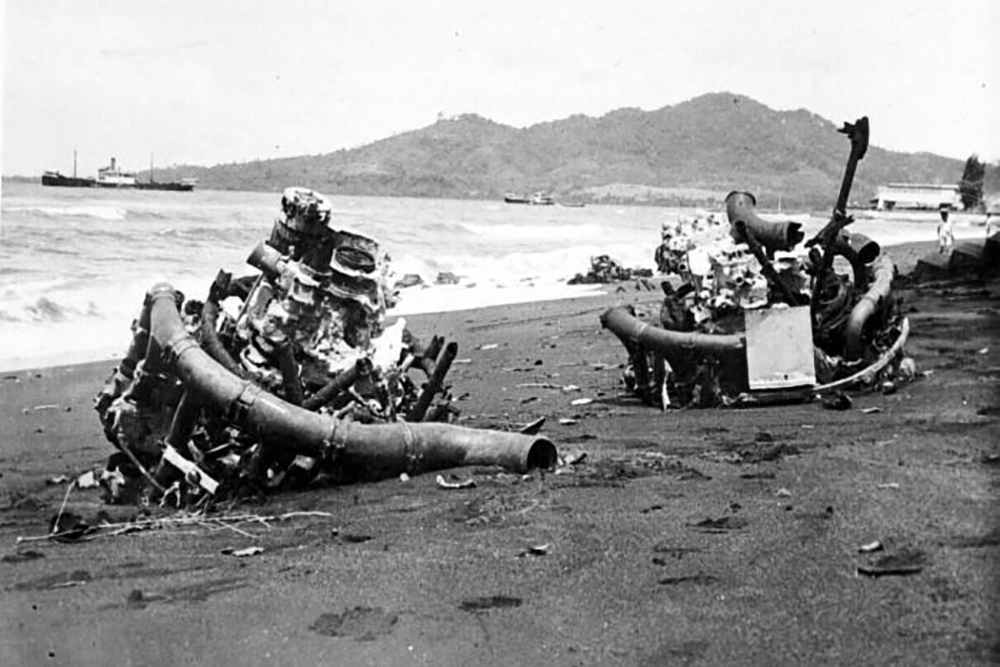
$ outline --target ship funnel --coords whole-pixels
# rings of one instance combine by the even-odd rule
[[[116,168],[116,159],[115,157],[111,157],[110,167],[113,172]]]

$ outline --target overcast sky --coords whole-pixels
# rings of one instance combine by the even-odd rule
[[[713,91],[743,93],[777,110],[806,108],[838,124],[868,114],[874,145],[908,152],[927,151],[962,159],[975,152],[992,162],[1000,160],[1000,39],[1000,2],[993,0],[936,1],[601,0],[7,0],[3,31],[2,173],[36,175],[45,169],[72,170],[73,148],[78,149],[80,175],[91,175],[114,154],[127,169],[145,169],[153,153],[157,164],[212,164],[322,153],[352,147],[431,124],[441,114],[475,113],[516,128],[582,113],[596,117],[623,106],[653,110]]]

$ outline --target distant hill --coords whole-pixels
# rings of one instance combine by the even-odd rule
[[[846,138],[835,131],[841,126],[806,110],[777,111],[738,93],[714,93],[653,111],[625,108],[595,118],[579,115],[518,129],[471,114],[441,120],[425,128],[399,134],[358,148],[308,156],[203,167],[184,166],[157,170],[158,180],[196,175],[202,188],[278,191],[290,185],[302,185],[330,194],[500,199],[506,191],[525,193],[544,189],[561,200],[639,202],[666,204],[712,204],[734,188],[753,191],[762,207],[776,207],[779,195],[785,207],[831,208],[837,195],[850,145]],[[874,196],[877,185],[892,182],[958,183],[964,162],[927,153],[899,153],[878,148],[879,118],[871,118],[872,144],[856,175],[852,198],[860,206]]]

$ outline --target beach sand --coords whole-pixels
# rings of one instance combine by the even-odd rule
[[[897,289],[912,322],[907,350],[925,376],[891,395],[858,394],[850,411],[828,411],[818,403],[757,409],[657,411],[625,395],[619,383],[625,348],[597,320],[604,308],[623,302],[655,314],[660,294],[625,283],[609,295],[407,318],[413,332],[459,341],[459,358],[449,375],[465,426],[509,429],[545,416],[544,430],[562,454],[587,454],[565,474],[512,475],[491,468],[444,471],[477,481],[474,489],[442,490],[433,474],[277,495],[237,510],[270,516],[299,511],[326,513],[225,528],[209,525],[146,531],[68,544],[46,541],[15,544],[19,536],[43,535],[64,499],[66,484],[47,485],[46,479],[102,467],[111,451],[91,404],[113,362],[6,373],[0,378],[1,488],[0,547],[4,602],[0,607],[0,665],[126,665],[350,665],[983,664],[1000,660],[1000,525],[996,502],[1000,470],[998,291],[996,282]],[[74,490],[65,507],[87,518],[127,519],[139,509],[101,505],[98,490]],[[908,575],[871,577],[858,572],[882,556],[899,556],[920,570]],[[904,271],[929,248],[925,246],[889,249]],[[259,545],[263,553],[243,558],[221,552]],[[877,539],[885,550],[865,555],[858,548]]]

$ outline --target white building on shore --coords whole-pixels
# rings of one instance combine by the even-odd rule
[[[877,188],[877,197],[874,201],[878,210],[911,209],[938,209],[946,206],[959,211],[962,207],[958,185],[891,183]]]

